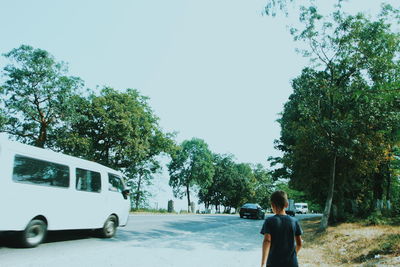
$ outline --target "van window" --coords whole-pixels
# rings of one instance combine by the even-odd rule
[[[101,190],[101,174],[98,172],[77,168],[76,171],[76,189],[81,191],[94,192],[100,192]]]
[[[49,186],[62,187],[69,187],[69,167],[64,165],[59,164],[46,161],[19,155],[15,155],[13,173],[12,179],[16,182]]]
[[[124,186],[122,182],[120,177],[116,175],[108,173],[109,181],[109,191],[119,192],[123,192],[124,188]]]

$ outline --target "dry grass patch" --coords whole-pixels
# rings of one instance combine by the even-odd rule
[[[319,219],[306,220],[301,222],[304,232],[303,238],[304,242],[304,246],[302,250],[299,254],[299,260],[302,266],[399,266],[400,262],[400,226],[367,226],[357,223],[345,223],[328,228],[326,232],[317,234],[316,231],[319,225]]]

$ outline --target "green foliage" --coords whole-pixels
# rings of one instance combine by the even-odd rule
[[[333,202],[339,212],[345,212],[347,200],[352,200],[361,205],[365,205],[365,209],[371,211],[375,199],[382,199],[386,184],[389,192],[396,181],[394,175],[389,176],[387,153],[399,140],[397,133],[400,125],[399,85],[400,69],[399,59],[400,51],[400,34],[393,32],[388,16],[382,15],[377,21],[372,21],[361,14],[354,16],[344,14],[339,9],[327,18],[320,15],[316,7],[302,9],[300,20],[305,25],[302,30],[296,29],[292,31],[296,40],[306,42],[309,46],[302,55],[310,57],[313,66],[304,69],[299,77],[293,80],[292,84],[294,91],[285,105],[280,122],[282,130],[280,139],[276,143],[276,147],[285,155],[272,161],[283,165],[273,174],[274,178],[290,178],[291,187],[304,192],[318,204],[323,205],[324,201],[329,215],[331,197],[326,189],[330,188],[334,194]]]
[[[273,193],[274,189],[273,185],[274,183],[272,176],[269,170],[268,170],[263,166],[260,164],[258,164],[253,167],[253,173],[255,181],[254,188],[254,196],[252,201],[251,199],[251,202],[258,203],[261,207],[265,208],[269,208],[270,206],[270,195]]]
[[[250,164],[243,163],[235,164],[234,171],[234,175],[228,184],[225,184],[224,192],[225,198],[222,202],[223,205],[227,207],[232,207],[237,209],[243,204],[247,202],[253,202],[255,199],[255,189],[254,191],[255,180]]]
[[[294,2],[294,0],[268,0],[267,2],[264,10],[266,15],[272,15],[274,18],[280,10],[282,12],[286,15],[288,15],[288,11],[287,8],[288,4]]]
[[[65,64],[61,62],[56,62],[54,58],[47,51],[40,49],[34,49],[32,46],[23,45],[3,55],[13,63],[8,65],[3,69],[3,74],[6,78],[5,82],[1,88],[3,110],[0,115],[1,116],[2,130],[22,142],[35,145],[40,147],[53,146],[47,142],[50,140],[55,140],[57,137],[55,132],[62,126],[64,118],[71,113],[71,106],[69,100],[74,94],[83,84],[82,80],[76,77],[66,76],[67,68]]]
[[[207,210],[211,205],[217,206],[221,205],[226,197],[225,192],[230,191],[231,186],[234,182],[233,180],[235,177],[235,163],[233,160],[233,155],[223,155],[213,154],[213,163],[214,171],[211,183],[207,184],[203,184],[200,188],[198,195],[199,201],[204,203]]]
[[[159,213],[164,214],[169,212],[165,209],[159,208],[160,209],[144,208],[140,208],[138,209],[132,209],[131,212],[144,213],[142,212],[147,213]]]
[[[203,140],[197,138],[193,138],[190,140],[185,140],[171,155],[172,161],[168,164],[168,168],[170,176],[169,185],[172,186],[174,195],[176,197],[182,198],[186,196],[188,200],[188,211],[190,208],[190,191],[193,186],[206,187],[210,184],[214,172],[214,168],[212,162],[212,154],[207,145]]]
[[[100,95],[91,94],[88,98],[76,96],[72,99],[75,108],[74,115],[59,132],[57,143],[58,147],[65,153],[83,157],[100,163],[109,167],[123,171],[128,179],[127,183],[131,188],[132,206],[136,208],[144,207],[150,194],[145,188],[152,184],[153,175],[161,170],[158,156],[164,153],[170,153],[174,147],[173,134],[162,132],[158,124],[158,119],[153,113],[147,102],[147,98],[139,94],[137,90],[131,89],[121,92],[109,87],[101,89]]]
[[[231,213],[232,208],[238,209],[242,205],[247,202],[258,203],[264,207],[269,207],[269,197],[272,191],[272,179],[269,172],[260,164],[253,166],[243,163],[236,163],[233,158],[233,155],[223,155],[215,154],[213,158],[214,172],[211,183],[201,187],[199,191],[199,201],[204,203],[207,209],[213,205],[218,209],[222,204],[225,208],[224,213]]]
[[[381,212],[374,211],[371,215],[366,218],[365,223],[366,226],[373,225],[382,225],[386,224],[386,220],[383,217]]]
[[[7,119],[5,114],[3,110],[1,108],[0,110],[0,132],[3,132],[4,130],[4,128],[7,122]]]
[[[59,146],[64,148],[64,151],[70,154],[78,153],[80,155],[110,167],[119,169],[124,168],[135,168],[142,160],[147,158],[149,154],[159,154],[164,148],[164,144],[169,142],[162,139],[165,138],[158,128],[158,119],[152,112],[147,103],[147,98],[140,95],[138,90],[128,89],[124,92],[119,92],[112,88],[107,87],[102,89],[99,96],[93,94],[86,98],[76,98],[75,103],[77,118],[71,121],[63,131],[64,138],[59,141]]]

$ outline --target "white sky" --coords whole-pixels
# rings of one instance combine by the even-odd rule
[[[106,85],[119,89],[136,88],[143,94],[150,97],[150,105],[160,119],[160,125],[167,131],[178,131],[178,142],[194,137],[203,138],[215,153],[233,153],[239,162],[260,163],[267,165],[267,157],[280,155],[273,148],[273,140],[279,138],[279,125],[275,122],[291,92],[290,80],[297,76],[308,62],[295,52],[296,45],[285,27],[297,20],[295,14],[287,19],[282,17],[270,18],[261,14],[266,0],[115,0],[111,1],[99,0],[60,0],[10,1],[0,0],[0,53],[5,53],[23,44],[47,50],[57,59],[68,63],[71,74],[81,77],[89,88]],[[350,0],[349,6],[351,10],[375,12],[381,1],[373,0]],[[172,194],[163,182],[156,181],[156,188],[163,188],[159,194],[162,202]],[[318,0],[325,8],[335,1],[329,0]],[[0,68],[4,67],[6,60],[0,57]],[[397,1],[387,1],[398,6]]]

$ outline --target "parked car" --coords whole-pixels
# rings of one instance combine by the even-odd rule
[[[296,213],[305,214],[309,212],[308,208],[308,204],[306,203],[295,203],[295,205]]]
[[[293,210],[286,209],[285,211],[287,215],[292,216],[292,217],[295,216],[295,211]]]
[[[265,213],[260,205],[251,203],[246,203],[241,207],[239,212],[240,218],[246,217],[246,218],[265,219]]]

